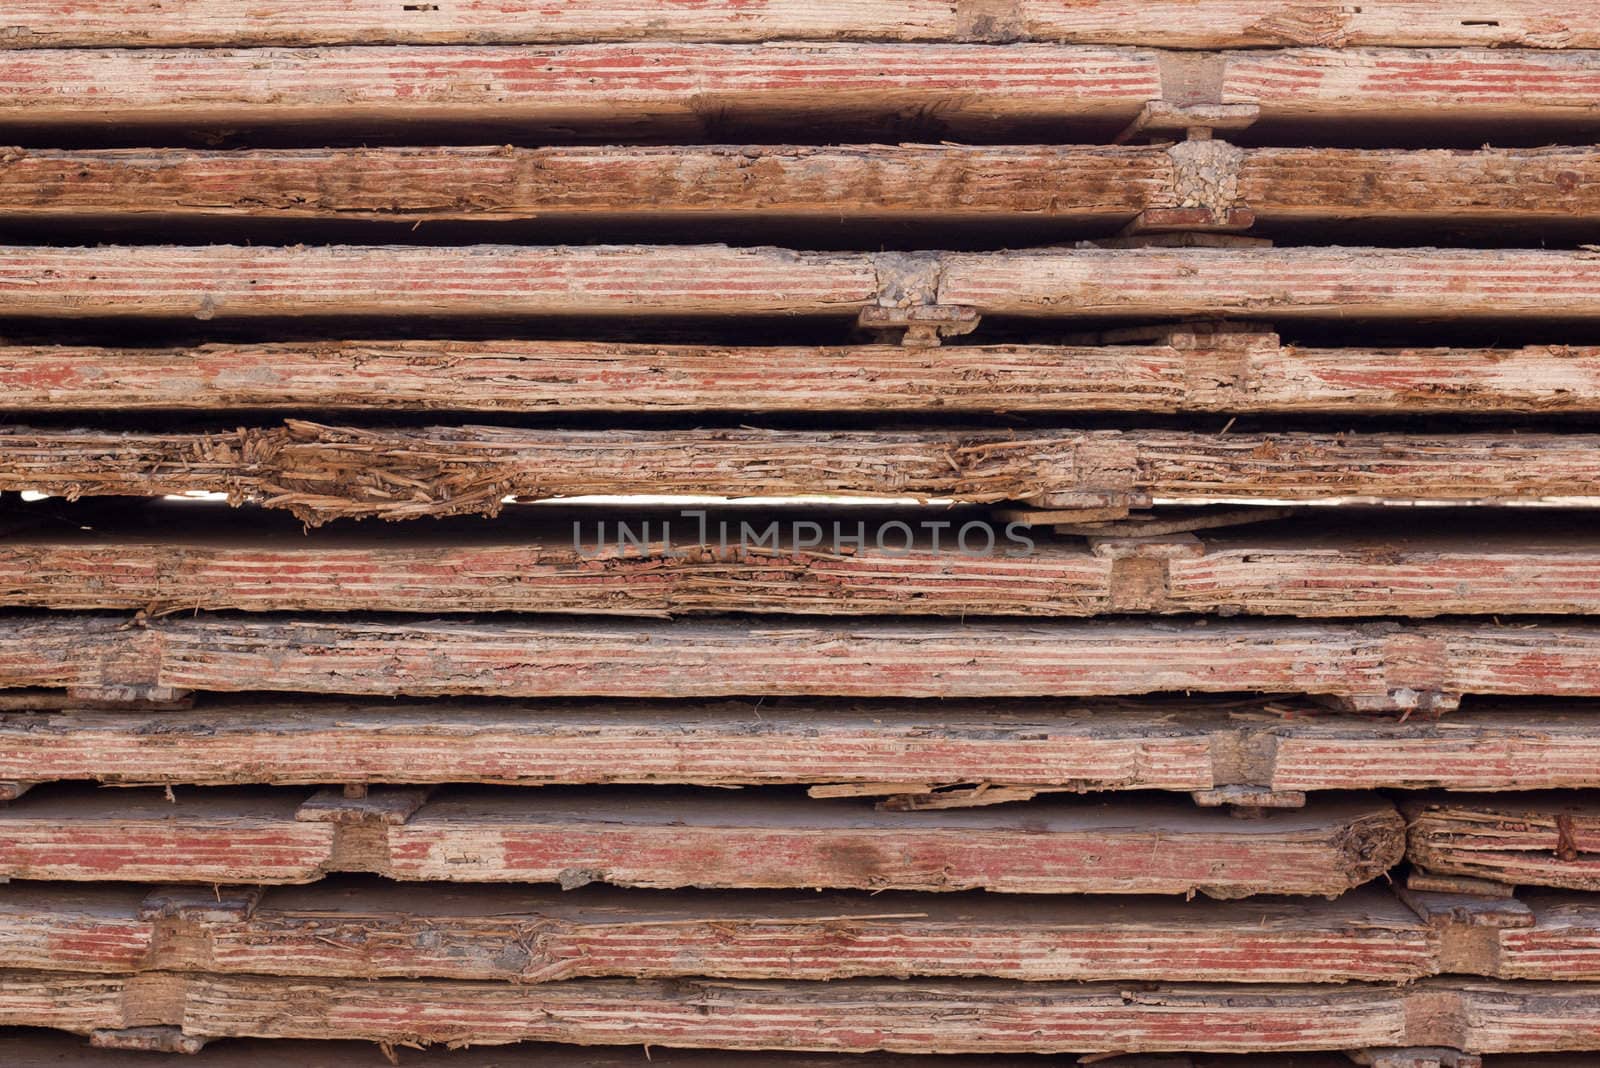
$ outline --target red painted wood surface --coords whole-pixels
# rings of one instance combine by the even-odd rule
[[[1333,801],[1246,822],[1180,802],[1104,806],[1077,801],[1039,801],[1027,808],[887,814],[860,802],[717,797],[703,793],[652,799],[647,794],[461,789],[432,799],[405,822],[334,823],[294,819],[295,806],[305,795],[291,791],[216,791],[166,801],[159,792],[113,795],[36,789],[0,812],[0,833],[8,844],[0,874],[19,879],[304,883],[333,870],[365,871],[404,881],[590,883],[643,887],[910,889],[946,892],[978,888],[1011,893],[1204,894],[1222,899],[1268,893],[1332,896],[1374,878],[1398,860],[1403,849],[1401,820],[1388,801]]]
[[[361,978],[418,976],[534,983],[586,977],[777,979],[825,980],[879,976],[983,976],[1030,981],[1118,980],[1216,982],[1408,981],[1436,971],[1437,935],[1380,888],[1362,888],[1331,902],[1166,903],[1148,899],[1060,898],[1019,903],[995,896],[953,899],[894,893],[868,895],[660,893],[590,889],[580,892],[507,886],[413,887],[338,878],[303,889],[272,889],[246,914],[225,912],[207,887],[156,891],[150,896],[179,906],[153,909],[142,886],[31,884],[0,889],[0,950],[11,967],[76,972],[167,971]]]
[[[723,704],[613,701],[580,705],[516,704],[504,707],[451,702],[375,705],[213,699],[186,711],[77,710],[0,712],[0,781],[96,780],[120,784],[271,784],[481,782],[512,784],[884,785],[879,794],[905,793],[907,783],[934,789],[968,782],[1097,790],[1196,791],[1234,785],[1263,786],[1278,791],[1381,789],[1527,790],[1600,788],[1600,724],[1577,705],[1470,707],[1435,721],[1332,714],[1303,701],[1207,706],[1196,699],[1135,704],[1096,699],[1044,705],[998,699],[972,702],[837,704],[766,699]]]
[[[0,536],[0,605],[61,610],[414,612],[418,613],[509,612],[661,616],[734,612],[795,614],[1078,617],[1127,612],[1251,614],[1310,617],[1580,614],[1600,612],[1600,553],[1580,525],[1492,524],[1451,514],[1446,532],[1417,534],[1376,517],[1322,529],[1318,517],[1151,545],[1111,538],[1097,543],[1054,537],[1046,527],[1010,528],[999,520],[952,519],[936,550],[929,535],[903,550],[890,529],[877,544],[881,520],[819,515],[820,543],[803,547],[785,525],[781,541],[740,547],[741,522],[760,533],[770,520],[708,516],[704,543],[695,516],[650,519],[647,545],[619,540],[618,520],[643,537],[644,520],[585,519],[529,526],[507,518],[500,528],[398,540],[358,530],[289,541],[277,530],[247,533],[255,518],[211,528],[196,523],[182,538],[108,530]],[[861,534],[863,545],[832,546],[834,523],[845,537]],[[728,522],[728,549],[719,543],[719,523]]]
[[[1330,1050],[1452,1043],[1491,1053],[1595,1048],[1600,985],[1580,983],[1519,983],[1434,979],[1411,985],[1182,985],[1050,984],[840,981],[826,984],[581,980],[530,988],[510,984],[412,980],[335,980],[162,973],[122,977],[18,971],[4,974],[0,1024],[42,1025],[81,1032],[160,1020],[206,1036],[314,1037],[491,1045],[522,1040],[849,1052],[1053,1052]]]
[[[1600,890],[1600,803],[1589,793],[1550,792],[1500,797],[1415,797],[1404,802],[1410,817],[1407,856],[1412,862],[1434,873],[1474,877],[1514,885],[1557,887],[1589,891]]]
[[[1279,622],[930,624],[898,621],[838,628],[794,623],[440,623],[168,618],[130,629],[121,616],[55,616],[0,619],[0,688],[150,687],[227,692],[269,690],[376,695],[477,695],[511,697],[649,697],[790,696],[983,698],[1118,695],[1169,691],[1333,694],[1373,710],[1431,705],[1430,695],[1464,693],[1567,697],[1600,695],[1600,629],[1584,624],[1284,624]]]

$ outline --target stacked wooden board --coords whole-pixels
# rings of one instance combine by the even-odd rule
[[[1342,7],[1218,0],[852,0],[480,2],[11,0],[0,23],[0,543],[0,1064],[375,1064],[926,1068],[1081,1063],[1123,1068],[1572,1067],[1600,1053],[1600,236],[1600,14],[1581,4],[1408,0]]]

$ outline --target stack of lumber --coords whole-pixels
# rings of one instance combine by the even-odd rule
[[[1353,6],[1231,0],[572,0],[301,0],[8,0],[0,32],[0,1065],[373,1065],[727,1068],[1331,1068],[1574,1068],[1600,1055],[1600,168],[1600,10],[1531,0],[1384,0]]]

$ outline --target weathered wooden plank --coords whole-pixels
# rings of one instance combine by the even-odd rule
[[[951,131],[991,140],[1009,124],[1063,120],[1128,122],[1151,100],[1173,105],[1239,104],[1257,107],[1266,119],[1298,121],[1531,123],[1578,131],[1593,128],[1592,101],[1600,90],[1600,52],[1517,49],[1301,48],[1235,51],[1201,56],[1089,45],[1031,44],[692,44],[651,42],[537,46],[443,45],[304,48],[10,50],[0,71],[0,124],[38,127],[44,124],[237,124],[414,121],[530,124],[530,130],[661,136],[720,132],[728,122],[808,120],[902,122],[919,112]]]
[[[1162,146],[1041,145],[1019,146],[914,145],[826,146],[433,147],[208,151],[179,148],[58,150],[17,148],[0,152],[0,212],[10,218],[187,221],[228,218],[429,220],[786,221],[887,220],[929,222],[1055,219],[1110,226],[1151,208],[1208,207],[1218,214],[1245,208],[1267,223],[1360,219],[1502,223],[1559,222],[1600,216],[1600,152],[1590,146],[1434,151],[1235,147],[1214,140]]]
[[[33,792],[28,796],[43,809],[21,808],[26,798],[0,810],[0,875],[23,878],[37,876],[75,881],[108,878],[210,882],[304,882],[320,877],[334,848],[335,824],[296,821],[293,814],[304,799],[303,793],[260,791],[211,792],[203,802],[168,802],[160,792],[126,795],[123,801],[108,806],[92,795]]]
[[[826,984],[579,980],[530,988],[511,984],[400,980],[326,980],[160,973],[131,976],[95,976],[58,972],[9,972],[0,981],[0,1022],[78,1030],[125,1026],[130,1019],[160,1018],[210,1036],[353,1038],[494,1044],[524,1040],[851,1052],[1076,1052],[1198,1048],[1211,1050],[1320,1049],[1397,1044],[1406,1031],[1404,988],[1384,986],[1157,987],[1131,997],[1116,985],[840,981]],[[282,1011],[287,996],[297,1011]]]
[[[860,802],[680,794],[462,789],[431,799],[407,820],[342,823],[296,820],[292,808],[303,792],[201,791],[168,802],[160,791],[113,795],[39,789],[0,811],[0,830],[7,842],[0,875],[29,879],[300,883],[314,881],[327,871],[361,871],[406,881],[603,883],[650,888],[803,888],[957,890],[980,888],[1013,893],[1205,894],[1223,899],[1266,893],[1333,896],[1376,877],[1401,857],[1404,824],[1383,799],[1328,802],[1244,822],[1175,801],[1114,806],[1053,799],[1017,808],[886,814]]]
[[[1581,2],[1538,3],[1533,0],[1466,0],[1445,9],[1424,0],[1391,0],[1382,4],[1317,8],[1282,0],[1266,3],[1237,0],[1073,0],[1021,0],[1003,5],[974,0],[900,2],[828,0],[766,0],[688,5],[667,10],[651,0],[611,0],[549,8],[527,0],[394,7],[374,0],[265,4],[239,0],[190,0],[179,9],[151,8],[134,0],[96,0],[67,12],[48,0],[12,0],[0,44],[12,48],[111,46],[502,43],[622,41],[631,39],[741,41],[810,39],[927,40],[1045,40],[1190,48],[1249,47],[1280,45],[1522,46],[1544,48],[1600,47],[1600,20]]]
[[[1600,306],[1591,307],[1589,294],[1600,277],[1600,254],[1501,250],[1293,248],[1045,250],[996,253],[943,253],[938,298],[940,303],[972,306],[989,313],[1025,316],[1096,315],[1134,316],[1225,315],[1274,319],[1340,316],[1387,319],[1438,315],[1462,318],[1533,318],[1559,315],[1571,320],[1592,318]]]
[[[0,383],[11,407],[39,411],[256,408],[381,409],[519,412],[744,410],[749,411],[897,411],[984,412],[1110,410],[1153,412],[1592,412],[1600,409],[1600,347],[1547,345],[1512,348],[1310,348],[1282,345],[1272,333],[1197,335],[1178,332],[1169,341],[1121,345],[949,345],[933,350],[890,345],[775,347],[504,341],[358,341],[208,345],[171,349],[44,345],[0,347]]]
[[[221,246],[0,247],[0,312],[13,316],[249,318],[267,316],[366,315],[855,315],[865,306],[940,304],[1021,316],[1238,316],[1286,319],[1337,318],[1600,319],[1600,252],[1499,249],[1237,248],[1052,249],[996,252],[828,253],[719,246],[413,246],[249,247]]]
[[[49,616],[0,619],[0,687],[236,692],[281,690],[377,696],[470,694],[509,697],[652,697],[792,696],[985,698],[1118,695],[1169,691],[1333,694],[1365,710],[1437,707],[1442,695],[1469,693],[1539,696],[1600,696],[1600,628],[1584,625],[1212,623],[935,624],[892,622],[840,629],[780,620],[767,627],[734,622],[682,624],[471,623],[331,621],[324,619],[160,619],[131,629],[123,616]]]
[[[699,1051],[653,1047],[648,1063],[659,1068],[1038,1068],[1032,1055],[998,1056],[770,1053]],[[639,1050],[528,1043],[480,1048],[406,1048],[402,1055],[408,1068],[638,1068]],[[377,1054],[369,1043],[281,1039],[233,1039],[208,1046],[180,1063],[170,1057],[166,1068],[281,1068],[285,1063],[305,1068],[350,1068],[369,1065]],[[152,1054],[87,1047],[81,1037],[63,1033],[0,1028],[0,1044],[5,1050],[9,1068],[63,1068],[66,1064],[88,1068],[150,1068],[161,1063]],[[1349,1068],[1348,1060],[1337,1054],[1300,1054],[1287,1059],[1277,1054],[1270,1059],[1223,1055],[1198,1059],[1193,1068]],[[1576,1065],[1547,1065],[1540,1068],[1584,1068]]]
[[[734,704],[612,702],[584,705],[359,704],[217,700],[190,710],[156,712],[75,710],[0,713],[0,778],[25,781],[90,780],[122,785],[490,782],[516,785],[629,783],[722,786],[833,784],[871,797],[879,784],[911,782],[933,789],[967,783],[1100,790],[1204,791],[1238,784],[1290,791],[1429,788],[1480,791],[1600,788],[1600,724],[1584,711],[1559,707],[1469,708],[1440,720],[1388,720],[1328,713],[1308,704],[1118,703],[1105,699],[1043,705],[1012,701],[944,702],[927,709],[899,704],[838,705],[765,699]]]
[[[1526,891],[1518,897],[1531,909],[1537,922],[1531,926],[1498,930],[1495,950],[1496,974],[1504,978],[1563,981],[1590,981],[1600,978],[1600,904],[1591,895],[1548,891]]]
[[[67,711],[52,713],[0,712],[0,778],[40,777],[133,783],[225,784],[249,781],[312,785],[330,782],[677,783],[713,786],[812,783],[874,783],[908,778],[939,785],[978,781],[1105,788],[1193,790],[1219,786],[1216,750],[1239,734],[1224,714],[1185,716],[1166,708],[1141,713],[1102,702],[1045,709],[942,702],[928,710],[889,705],[844,706],[765,700],[695,705],[616,702],[588,706],[334,705],[313,703],[213,703],[193,712]]]
[[[1492,121],[1510,123],[1574,122],[1591,129],[1595,121],[1591,103],[1600,92],[1600,53],[1449,48],[1441,49],[1294,49],[1227,52],[1220,63],[1221,102],[1260,104],[1263,116],[1295,122],[1376,120],[1393,123],[1456,121]]]
[[[1457,797],[1411,798],[1403,802],[1410,817],[1407,856],[1412,862],[1433,872],[1484,878],[1507,884],[1600,890],[1600,807],[1592,794],[1536,793],[1511,797]]]
[[[527,124],[527,130],[571,135],[574,125],[611,136],[645,133],[701,135],[730,121],[886,121],[924,112],[952,130],[983,131],[988,124],[1045,120],[1128,121],[1162,92],[1158,55],[1150,51],[1092,46],[832,43],[759,45],[632,43],[534,47],[499,46],[335,47],[315,49],[60,49],[4,52],[0,68],[0,124],[252,123],[425,121]]]
[[[269,150],[225,152],[167,149],[57,151],[12,148],[0,154],[0,213],[9,217],[319,218],[542,220],[772,218],[817,221],[854,218],[928,221],[931,217],[992,220],[1024,215],[1108,223],[1129,218],[1149,204],[1175,200],[1173,164],[1166,148],[1094,146],[750,146],[455,147]],[[1569,167],[1584,168],[1581,150],[1570,150]]]
[[[491,1045],[526,1040],[838,1052],[1098,1052],[1315,1050],[1430,1045],[1496,1052],[1592,1050],[1600,1043],[1600,985],[1580,983],[1519,983],[1433,979],[1410,985],[1154,985],[1131,991],[1124,985],[838,981],[831,984],[580,980],[528,988],[513,984],[432,980],[328,980],[151,972],[130,977],[12,970],[0,980],[0,1021],[76,1031],[133,1026],[132,1020],[168,1022],[202,1036],[308,1037]]]
[[[286,509],[309,525],[350,517],[401,518],[499,512],[508,497],[532,500],[591,494],[643,494],[789,497],[819,495],[936,499],[973,503],[1027,500],[1042,506],[1140,506],[1157,499],[1196,504],[1250,498],[1273,500],[1492,503],[1545,500],[1570,504],[1600,495],[1600,436],[1575,434],[1243,433],[1228,435],[1172,431],[774,431],[749,429],[567,431],[484,426],[360,428],[287,420],[283,425],[201,433],[149,433],[7,427],[0,431],[0,490],[37,491],[64,496],[226,494],[232,502]]]
[[[1494,526],[1451,514],[1447,534],[1411,533],[1370,516],[1328,530],[1314,519],[1175,543],[1109,539],[1089,544],[982,518],[950,519],[936,545],[920,520],[823,516],[814,521],[778,520],[778,534],[766,539],[772,517],[706,515],[704,541],[697,512],[616,521],[591,519],[398,540],[342,531],[291,541],[275,530],[245,533],[234,523],[177,536],[121,533],[98,522],[94,532],[0,535],[0,605],[68,610],[132,610],[157,615],[200,610],[453,613],[508,612],[664,616],[735,612],[792,614],[1081,617],[1123,612],[1252,614],[1326,617],[1600,613],[1600,550],[1580,527]]]
[[[1412,151],[1316,148],[1250,148],[1238,152],[1235,192],[1239,206],[1248,206],[1259,219],[1280,222],[1339,219],[1448,221],[1453,227],[1468,223],[1555,221],[1589,216],[1597,208],[1596,157],[1588,147],[1555,146],[1546,148]],[[1213,153],[1208,160],[1227,160],[1229,156]]]
[[[425,890],[346,878],[307,888],[271,890],[247,912],[227,913],[208,888],[158,892],[168,905],[150,908],[144,887],[31,885],[0,888],[0,948],[11,968],[113,973],[157,970],[363,978],[414,977],[541,982],[589,977],[833,980],[852,977],[983,976],[1030,981],[1116,980],[1246,982],[1409,981],[1436,971],[1437,935],[1385,891],[1364,887],[1332,902],[1172,904],[1149,900],[1060,899],[1020,905],[994,897],[958,901],[915,895],[777,895],[649,894],[636,891],[569,892],[488,886]]]

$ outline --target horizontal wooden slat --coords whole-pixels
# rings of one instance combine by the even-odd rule
[[[1600,207],[1600,185],[1594,181],[1600,157],[1587,147],[1556,146],[1530,149],[1484,149],[1480,151],[1413,151],[1310,148],[1248,148],[1238,152],[1236,194],[1239,205],[1249,207],[1260,220],[1279,222],[1337,219],[1420,220],[1457,227],[1475,222],[1520,223],[1586,217]]]
[[[1496,948],[1497,974],[1506,978],[1570,981],[1590,981],[1600,978],[1600,903],[1592,895],[1546,891],[1528,891],[1518,896],[1534,913],[1536,922],[1531,926],[1500,930]]]
[[[649,1063],[657,1068],[1039,1068],[1032,1055],[996,1056],[721,1052],[652,1047]],[[406,1068],[637,1068],[641,1053],[636,1049],[526,1043],[517,1045],[451,1049],[443,1046],[403,1050]],[[370,1043],[281,1039],[233,1039],[209,1045],[166,1068],[280,1068],[287,1063],[302,1068],[365,1068],[375,1053]],[[151,1052],[90,1048],[79,1035],[0,1027],[0,1040],[7,1052],[9,1068],[148,1068],[159,1063]],[[1222,1055],[1200,1057],[1193,1068],[1350,1068],[1342,1054],[1307,1053],[1286,1058],[1281,1054],[1261,1057]],[[1574,1063],[1536,1066],[1540,1068],[1587,1068]]]
[[[782,221],[897,220],[933,225],[955,221],[1070,220],[1103,227],[1126,221],[1147,208],[1247,209],[1266,222],[1362,219],[1503,223],[1555,222],[1600,216],[1600,152],[1588,146],[1462,151],[1242,148],[1211,140],[1164,146],[893,146],[453,147],[204,151],[185,148],[0,151],[0,211],[5,217],[59,220],[377,219],[381,220]]]
[[[317,315],[813,315],[852,315],[869,306],[931,302],[972,307],[981,312],[1040,317],[1233,316],[1280,319],[1347,317],[1383,319],[1448,315],[1465,319],[1600,319],[1600,253],[1531,250],[1304,248],[1052,249],[1016,252],[824,253],[719,246],[472,246],[461,247],[373,246],[291,247],[208,246],[0,247],[0,314],[73,318],[124,316],[220,319]]]
[[[1508,250],[1424,249],[1259,248],[1224,249],[1045,250],[998,253],[945,253],[938,293],[941,303],[974,306],[985,312],[1020,316],[1103,315],[1133,316],[1224,315],[1275,319],[1341,316],[1387,319],[1438,315],[1466,319],[1559,317],[1569,321],[1593,318],[1600,310],[1600,302],[1591,308],[1589,291],[1600,287],[1600,254]]]
[[[12,217],[120,216],[428,219],[626,219],[787,218],[815,222],[845,218],[920,220],[950,216],[993,220],[1019,215],[1111,221],[1128,218],[1149,203],[1177,202],[1172,163],[1165,149],[1148,147],[774,146],[458,148],[454,147],[273,150],[214,152],[178,149],[56,151],[16,149],[0,153],[0,215]]]
[[[85,50],[11,51],[0,66],[0,125],[74,124],[367,122],[388,120],[530,124],[528,130],[571,134],[575,125],[611,136],[703,133],[731,120],[898,121],[924,111],[952,130],[980,131],[992,123],[1069,119],[1125,123],[1162,92],[1158,55],[1151,51],[1083,46],[1035,45],[885,44],[737,45],[647,43],[577,45],[545,48],[502,46],[337,47],[321,49]],[[1561,69],[1582,74],[1584,53]]]
[[[899,121],[920,112],[949,131],[992,140],[1009,124],[1073,119],[1115,124],[1133,119],[1146,102],[1253,104],[1268,120],[1421,123],[1463,121],[1503,128],[1522,122],[1586,131],[1595,125],[1591,104],[1600,88],[1600,52],[1505,49],[1291,49],[1227,52],[1206,57],[1087,45],[846,44],[766,45],[645,43],[523,47],[505,45],[224,49],[63,49],[10,51],[0,71],[0,123],[232,124],[414,121],[534,124],[532,130],[654,136],[717,133],[730,121]]]
[[[1433,979],[1406,986],[1354,984],[1340,986],[1192,984],[1153,985],[1130,991],[1126,985],[838,981],[828,984],[581,980],[530,988],[513,984],[404,980],[322,980],[170,973],[118,976],[16,971],[1,978],[0,1022],[83,1031],[162,1021],[205,1036],[305,1037],[492,1044],[523,1040],[851,1052],[1097,1052],[1191,1050],[1219,1052],[1447,1045],[1491,1052],[1593,1049],[1600,1045],[1600,985],[1578,983],[1518,983]]]
[[[1303,982],[1365,981],[1404,982],[1443,972],[1474,972],[1506,979],[1593,981],[1600,972],[1600,905],[1589,895],[1544,891],[1525,894],[1529,925],[1499,927],[1491,938],[1482,926],[1429,926],[1377,886],[1354,889],[1334,901],[1306,904],[1276,900],[1171,904],[1152,899],[1061,899],[1020,904],[991,897],[954,900],[917,894],[834,895],[651,893],[590,888],[581,893],[501,886],[409,887],[367,879],[336,878],[304,888],[230,889],[22,883],[0,890],[0,949],[11,968],[119,974],[157,970],[363,978],[428,977],[541,983],[583,977],[802,979],[971,975],[1030,981]]]
[[[1408,859],[1432,872],[1490,879],[1510,884],[1600,890],[1600,806],[1594,795],[1550,793],[1508,797],[1409,799],[1404,803],[1411,818],[1408,839]]]
[[[1590,130],[1596,125],[1591,103],[1600,89],[1600,52],[1550,52],[1492,49],[1283,49],[1226,53],[1221,64],[1221,100],[1225,103],[1260,104],[1263,116],[1295,122],[1362,119],[1406,123],[1448,120],[1519,122],[1572,121]]]
[[[1087,696],[1162,692],[1296,692],[1337,695],[1361,708],[1397,709],[1431,705],[1441,692],[1600,697],[1600,629],[1588,625],[1211,623],[936,624],[883,622],[832,628],[785,619],[761,626],[738,623],[653,624],[336,622],[323,619],[162,619],[134,628],[121,616],[49,616],[0,618],[0,687],[117,689],[150,687],[223,692],[278,690],[387,696],[469,694],[515,697],[710,697],[729,696],[956,697]]]
[[[1081,617],[1123,612],[1252,614],[1327,617],[1600,613],[1600,550],[1581,527],[1496,526],[1449,514],[1442,534],[1415,534],[1367,514],[1347,525],[1312,515],[1292,523],[1150,542],[1112,538],[1083,541],[985,518],[957,517],[931,534],[923,519],[862,519],[836,513],[804,521],[770,517],[709,515],[689,511],[643,518],[575,518],[561,524],[520,525],[403,540],[340,530],[289,542],[278,529],[244,534],[232,523],[215,533],[189,523],[183,535],[94,532],[0,535],[0,605],[75,610],[141,610],[154,614],[203,610],[450,613],[507,612],[661,616],[735,612],[798,614]]]
[[[310,701],[256,702],[233,699],[199,703],[192,711],[0,711],[0,781],[94,780],[116,784],[268,784],[489,782],[527,785],[620,783],[704,785],[852,784],[866,794],[976,783],[1084,790],[1200,791],[1245,784],[1281,791],[1423,788],[1488,791],[1600,788],[1600,722],[1584,710],[1558,707],[1469,708],[1437,721],[1331,714],[1305,702],[1221,705],[1200,702],[1131,704],[1102,699],[1047,705],[1010,701],[845,705],[779,700],[664,705],[622,701],[583,705],[351,704]]]
[[[959,890],[978,888],[1013,893],[1205,894],[1225,899],[1267,893],[1333,895],[1370,880],[1397,861],[1403,850],[1403,824],[1386,800],[1330,801],[1243,822],[1175,800],[1116,806],[1054,800],[1028,806],[933,813],[883,813],[862,802],[715,796],[705,792],[658,796],[597,791],[513,791],[464,788],[432,799],[402,824],[373,820],[357,824],[295,820],[301,792],[210,790],[167,801],[160,791],[113,795],[37,789],[0,811],[0,831],[8,843],[0,874],[25,879],[304,883],[331,871],[362,871],[407,881],[607,883],[650,888],[805,888]]]
[[[871,2],[836,0],[745,0],[674,7],[667,13],[649,0],[609,0],[550,8],[527,0],[396,7],[373,0],[348,0],[266,4],[244,0],[190,0],[179,9],[152,8],[135,0],[93,0],[67,12],[50,0],[11,0],[4,47],[231,45],[368,43],[467,43],[572,42],[639,39],[743,41],[856,38],[917,41],[951,39],[993,40],[1036,39],[1191,48],[1279,45],[1527,46],[1545,48],[1600,47],[1600,22],[1583,3],[1524,0],[1466,0],[1444,9],[1426,0],[1388,0],[1380,4],[1317,8],[1282,0],[1267,3],[1238,0],[1073,0],[1024,0],[999,5],[982,0]]]
[[[1077,345],[948,345],[934,351],[891,345],[778,347],[506,341],[359,341],[209,345],[169,349],[42,345],[0,347],[0,379],[7,407],[37,411],[124,409],[318,408],[546,412],[562,411],[669,412],[700,410],[974,412],[1117,410],[1148,412],[1592,412],[1600,409],[1600,347],[1534,346],[1519,348],[1311,348],[1281,345],[1272,333],[1206,335],[1180,334],[1149,344]]]
[[[1252,982],[1410,981],[1436,970],[1437,936],[1387,892],[1365,887],[1331,902],[1168,903],[1150,900],[1061,899],[1018,904],[991,896],[959,901],[922,895],[739,895],[545,890],[481,886],[446,889],[402,887],[369,880],[340,880],[301,890],[271,889],[254,905],[230,913],[210,888],[148,891],[143,887],[20,885],[0,890],[0,947],[10,967],[112,973],[158,970],[364,978],[424,976],[455,979],[542,982],[583,977],[798,979],[976,975],[1032,981],[1113,980]]]
[[[833,630],[786,621],[767,626],[726,623],[663,625],[482,624],[170,619],[129,630],[119,617],[10,618],[0,626],[9,641],[0,660],[0,685],[22,689],[63,687],[94,692],[296,690],[319,693],[507,696],[706,697],[749,695],[943,697],[1083,696],[1161,692],[1298,692],[1332,695],[1361,710],[1432,708],[1460,693],[1567,696],[1600,695],[1592,664],[1595,633],[1585,626],[1220,624],[927,625],[896,622]]]
[[[1495,503],[1544,500],[1570,504],[1600,495],[1600,438],[1590,435],[1349,433],[1220,434],[1167,431],[775,431],[740,429],[664,431],[565,431],[499,427],[355,428],[290,420],[283,425],[202,433],[129,433],[8,427],[0,431],[0,490],[37,491],[64,496],[225,494],[234,502],[286,509],[309,525],[347,517],[405,518],[499,512],[508,496],[531,500],[598,494],[800,497],[818,495],[942,499],[973,503],[1028,501],[1045,507],[1141,506],[1155,499],[1199,503],[1251,498],[1259,500]]]

